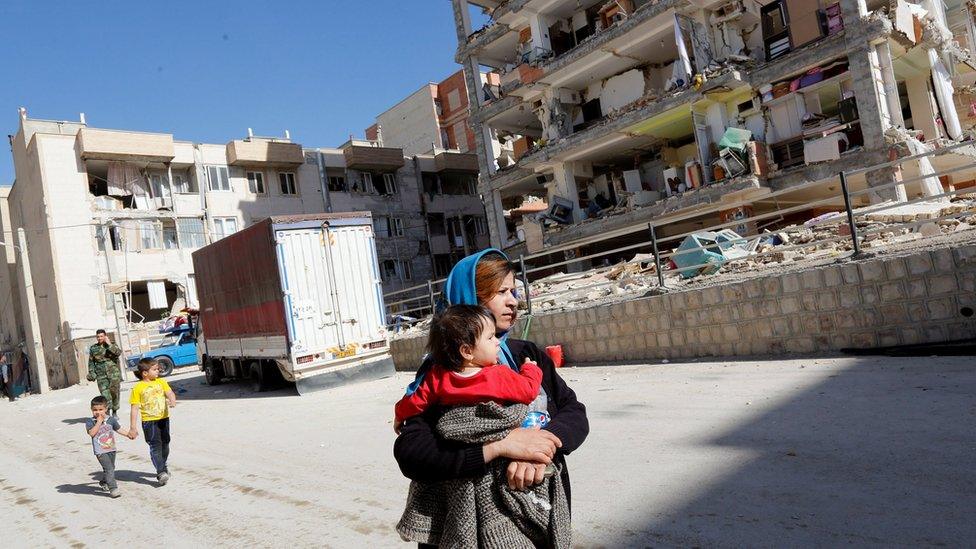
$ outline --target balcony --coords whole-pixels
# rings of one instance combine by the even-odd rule
[[[82,128],[77,135],[82,158],[86,160],[109,160],[155,162],[170,162],[175,157],[174,144],[172,135],[87,128]]]
[[[300,165],[305,161],[301,146],[296,143],[258,139],[252,140],[237,140],[227,143],[226,152],[229,164],[235,166],[262,167],[277,167],[281,168],[294,167]]]
[[[350,140],[341,147],[347,168],[358,170],[371,170],[392,171],[404,166],[405,162],[402,148],[382,147],[377,141],[357,140]]]
[[[453,171],[479,172],[478,158],[476,154],[445,151],[435,155],[435,168],[436,172]]]

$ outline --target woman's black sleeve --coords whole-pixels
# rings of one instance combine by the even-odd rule
[[[394,456],[404,476],[416,481],[441,481],[483,475],[487,470],[481,444],[464,444],[441,440],[434,432],[432,426],[423,415],[408,419],[394,443]]]
[[[582,444],[588,435],[589,427],[585,406],[578,401],[575,393],[558,374],[556,369],[550,357],[531,342],[526,342],[529,347],[527,350],[543,372],[545,378],[552,379],[547,389],[548,397],[555,406],[556,413],[552,414],[551,422],[544,428],[557,436],[562,441],[561,453],[568,455]]]

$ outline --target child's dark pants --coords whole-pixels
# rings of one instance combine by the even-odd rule
[[[142,425],[145,438],[150,448],[150,457],[158,475],[164,472],[168,472],[167,461],[169,453],[170,433],[169,417],[159,420],[142,422]]]

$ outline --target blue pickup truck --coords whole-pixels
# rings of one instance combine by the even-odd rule
[[[161,376],[167,376],[172,373],[175,367],[194,365],[198,363],[197,348],[197,340],[194,327],[188,326],[184,329],[172,331],[167,334],[167,339],[157,348],[142,354],[129,356],[127,361],[129,370],[135,370],[138,361],[143,358],[154,358],[159,362]]]

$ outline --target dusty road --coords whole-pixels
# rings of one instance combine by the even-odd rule
[[[579,546],[619,546],[974,545],[976,538],[976,360],[969,358],[843,358],[758,362],[665,364],[568,369],[562,372],[589,408],[592,430],[588,443],[569,458],[573,481],[575,542]],[[200,375],[184,374],[171,379],[181,401],[173,413],[172,480],[166,487],[156,488],[144,440],[120,440],[118,467],[122,498],[113,501],[98,491],[93,478],[99,469],[82,425],[94,387],[76,387],[0,405],[0,503],[8,533],[4,546],[86,546],[154,543],[165,546],[403,546],[391,528],[400,514],[407,484],[392,461],[391,407],[410,376],[404,375],[300,398],[284,390],[253,397],[241,385],[204,386]]]

